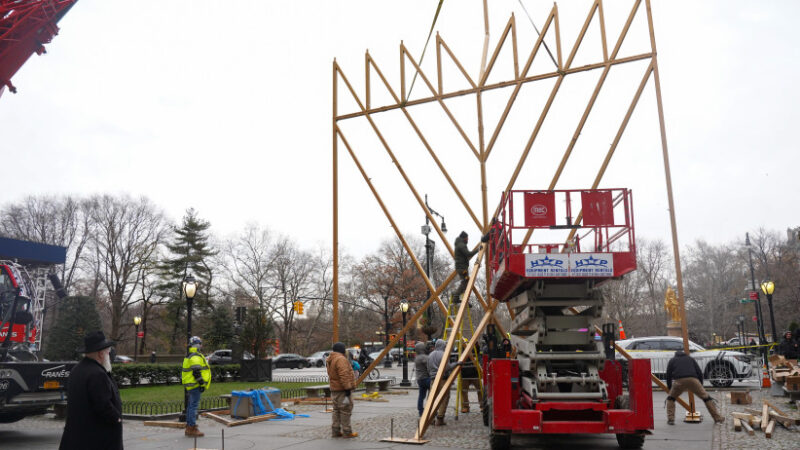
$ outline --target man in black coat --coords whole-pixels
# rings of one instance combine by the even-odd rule
[[[786,331],[784,335],[784,339],[779,345],[777,351],[778,355],[783,355],[787,359],[797,359],[800,355],[800,342],[793,339],[792,332]]]
[[[86,334],[84,348],[76,350],[86,356],[72,370],[68,380],[68,409],[66,422],[60,445],[60,450],[77,449],[123,449],[121,401],[117,386],[110,374],[111,369],[110,350],[114,342],[106,339],[102,331]]]
[[[684,392],[688,391],[696,395],[705,402],[707,408],[716,423],[723,423],[725,419],[719,414],[713,399],[705,390],[703,386],[703,373],[695,359],[679,350],[675,352],[675,356],[669,360],[667,368],[666,377],[667,385],[670,390],[667,399],[667,421],[669,425],[674,425],[675,407],[675,400]]]

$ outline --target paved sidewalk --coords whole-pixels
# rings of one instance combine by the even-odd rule
[[[395,437],[413,437],[417,421],[416,404],[417,390],[411,389],[407,395],[386,395],[387,402],[356,401],[353,417],[354,430],[361,435],[353,440],[330,438],[330,414],[323,412],[323,406],[309,405],[286,408],[312,416],[291,421],[270,421],[229,428],[205,418],[199,419],[199,426],[207,436],[198,440],[198,447],[206,449],[222,449],[222,432],[224,428],[226,449],[317,449],[321,448],[344,449],[411,449],[407,445],[379,442],[380,438],[389,437],[393,423]],[[664,403],[665,394],[658,392],[654,393],[655,433],[646,439],[644,448],[657,450],[694,449],[711,449],[712,429],[722,427],[707,420],[700,424],[679,423],[673,427],[666,426]],[[450,410],[445,427],[431,427],[425,436],[432,441],[422,448],[432,450],[461,448],[466,449],[488,449],[488,429],[483,426],[478,406],[473,404],[472,413],[459,415],[459,420],[454,420]],[[16,450],[51,448],[57,448],[64,422],[46,416],[28,419],[12,424],[0,424],[0,443]],[[192,447],[194,441],[183,437],[182,430],[148,427],[137,421],[124,421],[124,441],[126,449],[187,449]],[[617,445],[614,435],[563,435],[543,437],[514,437],[512,443],[515,448],[563,448],[616,449]],[[768,442],[762,436],[760,448],[767,448]],[[470,397],[475,403],[475,392],[470,392]]]

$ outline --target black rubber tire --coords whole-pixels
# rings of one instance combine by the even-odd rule
[[[0,413],[0,423],[12,423],[21,420],[26,417],[26,414],[20,413]]]
[[[509,431],[499,430],[494,430],[490,425],[490,437],[489,435],[490,442],[490,446],[491,450],[509,450],[511,446],[511,434]],[[491,417],[493,414],[491,402],[489,402],[487,410],[488,410],[488,417]]]
[[[645,438],[645,434],[641,433],[633,433],[629,434],[616,434],[616,437],[619,447],[623,449],[637,449],[642,448]],[[615,403],[615,409],[630,409],[630,397],[626,394],[616,396]]]
[[[318,366],[318,368],[323,366],[324,364],[324,362],[320,360],[321,361],[317,361],[316,366],[317,368]]]
[[[643,447],[645,439],[645,435],[640,433],[634,433],[632,434],[616,434],[616,438],[618,443],[618,446],[623,449],[639,449]]]
[[[728,362],[710,362],[706,368],[705,376],[711,383],[714,387],[728,387],[732,385],[735,378],[735,372]]]

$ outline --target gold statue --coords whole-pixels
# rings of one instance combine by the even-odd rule
[[[681,321],[679,305],[675,292],[671,287],[668,287],[665,296],[665,308],[671,321],[675,322],[679,322]]]

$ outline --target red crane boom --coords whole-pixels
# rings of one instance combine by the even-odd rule
[[[46,52],[44,45],[50,43],[59,30],[57,23],[78,0],[0,0],[0,96],[7,86],[11,92],[15,94],[16,90],[10,80],[27,60],[35,53],[40,55]]]

